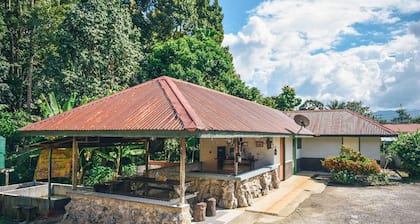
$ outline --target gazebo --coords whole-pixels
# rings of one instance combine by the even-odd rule
[[[249,101],[193,84],[168,77],[162,76],[63,113],[26,126],[19,129],[24,135],[39,136],[64,136],[71,141],[73,155],[72,178],[73,192],[69,193],[73,203],[89,198],[90,203],[94,200],[104,201],[99,197],[104,197],[129,202],[130,218],[124,220],[148,222],[156,222],[152,218],[165,220],[169,223],[190,223],[189,208],[185,198],[186,182],[186,159],[185,137],[195,137],[201,139],[200,146],[200,160],[205,172],[195,172],[190,178],[212,178],[239,181],[261,174],[268,171],[275,173],[269,179],[275,183],[279,179],[284,179],[296,163],[295,153],[288,158],[286,151],[295,150],[292,139],[297,135],[301,137],[312,136],[311,132],[302,127],[280,111]],[[101,193],[83,192],[77,191],[78,150],[80,144],[100,144],[108,142],[127,142],[144,141],[148,152],[149,140],[157,138],[175,138],[181,139],[179,170],[177,177],[179,184],[179,200],[175,203],[169,203],[147,199],[142,200],[124,197],[109,196]],[[220,163],[216,156],[226,155],[226,160],[230,154],[234,155],[231,159],[233,168],[231,173],[217,173]],[[243,158],[251,160],[255,160],[258,167],[250,170],[241,176],[238,170]],[[223,207],[238,207],[238,198],[225,203],[232,205]],[[84,221],[76,218],[78,213],[69,213],[73,221]],[[149,205],[134,209],[132,203]],[[146,159],[146,175],[150,172]],[[47,147],[52,147],[56,143],[50,143]],[[113,204],[121,206],[121,201]],[[269,182],[269,188],[274,186]],[[78,207],[83,210],[83,206]]]

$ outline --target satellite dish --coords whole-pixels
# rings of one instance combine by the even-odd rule
[[[299,125],[305,127],[307,127],[310,123],[309,119],[306,116],[302,115],[299,114],[294,116],[294,121]]]

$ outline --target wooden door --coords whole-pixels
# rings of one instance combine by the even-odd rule
[[[279,157],[280,164],[279,169],[279,179],[281,180],[285,180],[285,140],[284,138],[280,138],[280,142]]]

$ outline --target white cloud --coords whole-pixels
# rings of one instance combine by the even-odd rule
[[[345,100],[361,100],[373,109],[396,108],[402,103],[404,107],[420,108],[419,94],[420,54],[419,21],[406,24],[396,16],[395,9],[401,13],[420,12],[420,2],[384,0],[385,1],[350,1],[268,1],[263,3],[253,11],[246,26],[238,33],[225,35],[224,45],[229,46],[230,50],[233,55],[236,70],[247,83],[258,88],[266,95],[277,95],[284,85],[290,85],[296,88],[298,94],[304,98],[313,98],[327,102],[334,99]],[[357,44],[341,52],[335,51],[335,47],[348,35],[359,36],[364,35],[354,28],[354,24],[392,24],[396,22],[404,25],[397,30],[390,31],[389,35],[394,35],[388,42],[377,43],[373,42],[365,46]]]

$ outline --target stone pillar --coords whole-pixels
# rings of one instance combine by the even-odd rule
[[[213,217],[211,216],[216,216],[216,199],[214,198],[211,198],[207,199],[206,216]]]
[[[201,203],[197,203],[194,207],[194,215],[193,215],[195,223],[196,222],[205,221],[206,207],[206,203],[204,202],[199,202]]]

